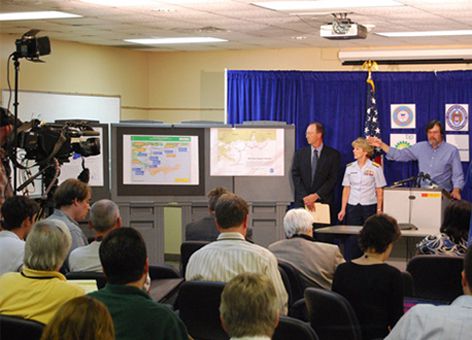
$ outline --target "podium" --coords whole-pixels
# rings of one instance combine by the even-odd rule
[[[428,234],[434,234],[438,233],[443,219],[443,214],[445,209],[451,201],[449,193],[442,189],[418,188],[405,188],[384,188],[384,212],[397,219],[399,224],[406,224],[410,223],[417,227],[419,231]]]

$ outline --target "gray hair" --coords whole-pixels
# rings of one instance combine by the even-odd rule
[[[280,307],[277,300],[277,296],[274,285],[270,278],[264,274],[244,272],[236,276],[226,284],[221,295],[220,310],[220,316],[223,321],[223,325],[230,337],[263,336],[272,337],[277,323]]]
[[[285,215],[284,220],[284,228],[287,238],[290,238],[297,234],[304,234],[309,233],[313,226],[314,220],[313,216],[304,208],[293,209],[288,211]]]
[[[100,232],[104,232],[109,230],[114,227],[117,221],[120,217],[119,209],[116,203],[110,200],[106,199],[102,199],[94,203],[91,208],[90,213],[90,222],[92,226],[96,231]]]
[[[25,245],[24,263],[26,267],[36,270],[51,271],[56,271],[61,267],[68,254],[71,247],[72,240],[70,232],[65,223],[59,220],[53,219],[47,219],[36,222],[33,226],[31,231],[28,235]]]

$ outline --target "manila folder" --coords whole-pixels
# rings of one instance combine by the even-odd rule
[[[330,218],[330,206],[327,204],[319,203],[315,203],[315,211],[310,210],[305,207],[312,215],[314,219],[314,223],[323,224],[329,224],[331,223]]]

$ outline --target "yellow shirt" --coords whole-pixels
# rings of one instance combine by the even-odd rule
[[[42,323],[47,324],[61,306],[65,302],[73,298],[84,295],[83,289],[78,286],[68,283],[63,275],[58,272],[34,270],[24,267],[21,273],[11,272],[0,276],[0,314],[12,315],[34,320]]]

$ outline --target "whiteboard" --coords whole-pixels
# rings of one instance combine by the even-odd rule
[[[53,122],[59,119],[97,120],[101,123],[118,123],[120,119],[121,98],[118,96],[108,96],[69,94],[46,92],[18,91],[18,115],[19,119],[25,122],[35,118],[45,122]],[[8,90],[2,89],[2,106],[7,107],[10,94]],[[12,92],[10,110],[13,114],[14,93]]]

